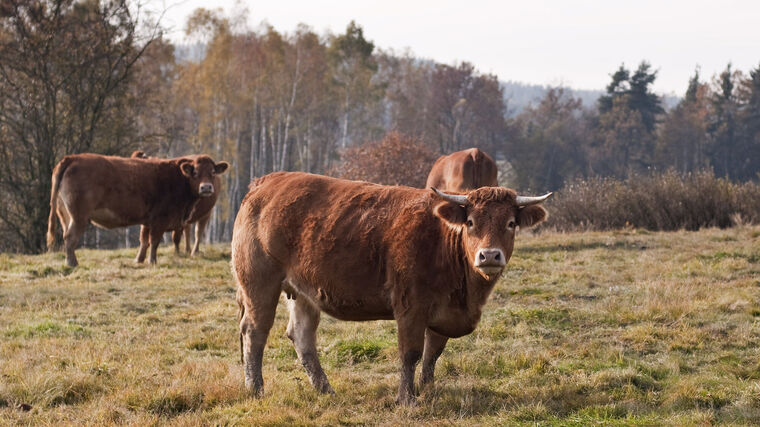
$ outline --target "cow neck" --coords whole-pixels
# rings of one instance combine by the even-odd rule
[[[454,277],[457,277],[460,285],[459,289],[461,302],[470,316],[475,316],[479,319],[483,307],[495,286],[498,277],[491,280],[486,279],[472,267],[468,261],[463,240],[463,228],[455,229],[444,224],[442,229],[444,234],[446,244],[441,247],[445,252],[444,256],[448,258],[448,264],[454,268]]]

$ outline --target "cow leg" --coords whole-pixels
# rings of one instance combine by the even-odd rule
[[[140,232],[140,247],[137,256],[135,260],[136,263],[140,263],[144,262],[149,244],[150,234],[150,228],[144,225],[141,225]]]
[[[445,337],[434,332],[428,328],[425,332],[425,340],[422,361],[422,367],[420,379],[420,386],[421,388],[433,383],[435,366],[437,360],[442,353],[449,338]]]
[[[183,228],[183,233],[185,241],[185,251],[186,255],[191,253],[190,234],[192,226],[190,223]]]
[[[210,215],[202,218],[196,223],[195,234],[195,240],[193,248],[190,256],[197,254],[199,250],[199,242],[203,239],[205,232],[206,227],[210,219]]]
[[[162,227],[154,226],[150,228],[150,251],[149,260],[150,264],[156,264],[157,260],[156,253],[157,255],[157,248],[161,241],[164,233],[164,228]]]
[[[180,253],[180,244],[184,230],[184,227],[180,228],[179,228],[172,231],[172,240],[174,244],[175,250],[175,255],[179,255]]]
[[[75,253],[75,251],[84,233],[87,221],[82,219],[77,220],[72,214],[71,220],[63,236],[66,256],[66,262],[69,267],[76,267],[78,263]]]
[[[235,262],[234,267],[236,277],[240,291],[236,297],[242,304],[242,316],[240,322],[240,331],[242,338],[242,349],[246,388],[255,396],[260,396],[263,392],[262,362],[265,345],[275,318],[276,308],[281,291],[284,275],[273,268],[268,268],[262,256],[257,256],[258,261],[255,267],[249,263],[241,263]]]
[[[320,319],[320,313],[319,309],[315,307],[304,297],[287,300],[290,316],[286,332],[288,337],[294,344],[298,357],[305,369],[312,384],[319,392],[335,394],[321,366],[318,356],[316,346],[316,332]]]
[[[425,328],[426,318],[421,315],[419,311],[415,312],[408,311],[397,318],[398,334],[399,355],[401,359],[401,379],[397,399],[397,403],[411,405],[415,403],[414,377],[417,364],[421,358],[424,344]]]
[[[57,211],[58,218],[62,229],[62,235],[65,235],[68,229],[71,222],[71,218],[66,207],[64,206],[64,202],[59,198],[56,211]]]

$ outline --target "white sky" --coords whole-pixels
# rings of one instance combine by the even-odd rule
[[[381,1],[345,0],[243,0],[237,7],[234,0],[150,0],[150,8],[168,8],[163,22],[171,28],[170,39],[181,43],[186,18],[196,7],[223,8],[227,17],[247,7],[250,27],[266,21],[280,32],[292,32],[300,22],[307,24],[320,34],[325,32],[342,33],[352,18],[364,28],[365,37],[375,43],[376,47],[402,52],[407,47],[417,56],[450,64],[461,59],[473,63],[479,71],[497,74],[500,79],[547,85],[561,84],[578,89],[602,89],[609,83],[610,75],[622,62],[631,70],[642,60],[648,60],[659,73],[654,88],[659,93],[682,95],[696,66],[700,66],[703,81],[723,70],[730,60],[734,68],[746,72],[760,65],[760,0],[644,0],[632,1],[600,0],[494,1],[468,0],[385,0]]]

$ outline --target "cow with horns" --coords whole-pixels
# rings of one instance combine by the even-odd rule
[[[517,227],[533,227],[548,216],[541,204],[551,193],[538,197],[524,197],[507,188],[485,187],[461,194],[342,180],[299,172],[278,172],[260,178],[252,183],[235,221],[232,243],[232,270],[238,286],[237,297],[241,309],[240,328],[246,387],[255,395],[263,391],[262,362],[263,352],[281,293],[285,291],[290,315],[287,332],[312,383],[320,392],[333,393],[317,355],[316,332],[322,311],[340,320],[359,321],[382,319],[395,320],[397,324],[401,377],[397,400],[404,405],[415,401],[414,375],[417,363],[422,360],[421,386],[432,382],[435,364],[449,338],[461,337],[473,332],[481,317],[482,309],[512,254]]]

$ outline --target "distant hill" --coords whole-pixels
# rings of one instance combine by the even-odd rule
[[[504,90],[504,95],[510,115],[516,115],[529,106],[538,104],[543,98],[550,87],[549,86],[510,81],[502,82],[502,86]],[[574,97],[580,98],[584,107],[591,108],[595,106],[599,97],[606,92],[603,90],[582,90],[567,88]],[[675,106],[680,101],[680,97],[669,95],[663,96],[663,107],[668,110]]]

